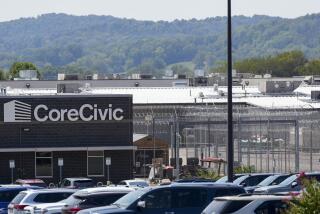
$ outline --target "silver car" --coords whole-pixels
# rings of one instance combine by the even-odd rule
[[[74,193],[77,190],[71,189],[43,189],[39,190],[30,190],[22,191],[12,200],[8,206],[8,214],[20,214],[24,213],[24,208],[30,205],[32,205],[44,203],[52,203],[64,200],[65,199]]]
[[[220,214],[224,213],[243,214],[258,214],[269,213],[280,214],[285,212],[289,207],[289,202],[292,198],[292,196],[284,195],[283,196],[277,195],[242,195],[238,196],[234,196],[220,197],[214,199],[206,208],[201,214]]]

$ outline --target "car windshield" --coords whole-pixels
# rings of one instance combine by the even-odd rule
[[[243,181],[249,177],[249,175],[245,175],[245,176],[240,177],[233,181],[234,184],[240,185]]]
[[[92,180],[81,180],[77,181],[74,181],[74,186],[77,187],[90,187],[94,186],[94,184]]]
[[[279,177],[279,175],[274,175],[267,177],[267,178],[260,182],[257,186],[261,186],[261,187],[270,185],[271,183]]]
[[[20,192],[19,189],[15,189],[17,190],[10,190],[4,191],[0,191],[0,201],[3,202],[11,202],[13,199],[13,197],[14,199],[19,192]]]
[[[223,176],[225,177],[222,177],[216,181],[214,182],[217,183],[226,183],[228,180],[228,176]],[[234,181],[239,178],[245,176],[242,174],[236,174],[232,177],[234,177]]]
[[[228,176],[225,176],[221,178],[216,181],[215,183],[223,183],[227,182],[228,178]]]
[[[221,213],[222,210],[227,206],[228,202],[227,200],[215,200],[211,203],[210,203],[202,213],[203,214],[208,214]]]
[[[293,175],[289,177],[283,181],[278,185],[282,186],[287,186],[291,184],[291,183],[297,179],[298,175]]]
[[[10,202],[14,204],[19,204],[24,198],[27,194],[28,193],[22,192],[21,192]]]
[[[132,186],[136,186],[147,187],[148,185],[146,182],[142,181],[135,181],[133,182],[129,182],[129,185]]]
[[[68,198],[63,201],[63,203],[68,204],[66,205],[73,206],[79,204],[83,199],[79,197],[78,197],[74,194],[68,197]]]
[[[29,183],[30,186],[33,186],[46,188],[47,187],[46,183]]]
[[[117,200],[117,201],[112,204],[114,204],[121,207],[128,207],[130,205],[144,194],[145,194],[146,190],[145,189],[142,189],[138,190],[131,192]]]

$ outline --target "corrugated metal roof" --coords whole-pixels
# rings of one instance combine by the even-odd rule
[[[303,85],[305,86],[301,86],[294,90],[294,93],[302,94],[306,95],[311,96],[311,91],[320,91],[320,85]]]
[[[109,88],[103,87],[98,87],[90,88],[83,93],[88,94],[133,94],[133,104],[181,104],[204,103],[227,103],[227,87],[220,87],[216,91],[214,87],[121,87]],[[301,97],[293,96],[285,96],[263,95],[259,92],[258,87],[249,87],[243,88],[240,86],[232,87],[234,96],[233,101],[235,103],[246,103],[263,108],[274,109],[320,109],[320,102],[312,102],[310,98],[305,96]],[[31,89],[7,88],[7,95],[56,95],[56,89],[49,88],[47,89]],[[295,92],[300,92],[297,94],[311,94],[311,90],[320,90],[320,86],[300,86]]]

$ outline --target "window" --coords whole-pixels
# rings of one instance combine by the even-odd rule
[[[52,177],[52,152],[36,152],[35,167],[35,176],[38,177]]]
[[[283,213],[289,208],[289,204],[287,202],[278,200],[273,200],[275,201],[269,201],[265,202],[258,207],[255,211],[256,214],[268,214],[270,213],[275,214],[279,214]]]
[[[88,160],[87,158],[88,163],[88,167],[87,172],[88,172],[88,176],[104,176],[104,152],[102,151],[88,151]]]
[[[60,192],[62,193],[42,193],[38,194],[34,199],[34,202],[41,203],[51,203],[60,201],[67,198],[68,197],[73,193],[69,192],[64,192],[66,193]]]
[[[113,203],[120,198],[125,195],[127,194],[125,193],[117,193],[115,194],[109,194],[97,195],[91,196],[87,198],[80,203],[80,205],[82,205],[85,207],[91,207],[104,206],[109,205]]]
[[[240,201],[230,201],[227,206],[223,209],[223,213],[232,213],[237,211],[241,209],[251,202],[253,201],[247,200],[240,200],[242,201],[238,200]]]
[[[245,193],[246,192],[242,189],[238,188],[226,187],[228,188],[219,188],[215,189],[214,196],[214,197],[229,196],[233,195],[237,195]]]
[[[173,195],[173,203],[172,203],[174,208],[196,207],[201,207],[206,205],[207,203],[207,190],[194,188],[195,189],[175,189]]]
[[[270,176],[268,175],[259,175],[255,176],[252,176],[248,178],[247,178],[245,182],[247,186],[254,186],[258,184],[263,180],[268,177]]]
[[[21,190],[10,190],[6,191],[1,191],[0,194],[0,201],[3,202],[10,202],[14,199],[12,198],[15,198],[17,194],[18,195]]]
[[[27,194],[28,193],[23,192],[20,192],[11,202],[11,203],[18,204],[24,199]]]
[[[66,187],[67,187],[71,186],[71,182],[68,180],[66,178],[63,182],[63,186]]]
[[[169,190],[164,190],[166,189],[162,190],[154,191],[146,195],[144,199],[146,206],[147,209],[155,209],[153,208],[160,209],[167,209],[171,207],[171,191]]]

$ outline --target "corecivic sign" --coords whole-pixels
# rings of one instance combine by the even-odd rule
[[[31,105],[27,103],[21,102],[16,100],[12,100],[4,104],[4,122],[31,122],[34,117],[35,121],[42,122],[50,121],[54,122],[61,121],[77,121],[79,120],[87,122],[90,121],[95,121],[102,120],[100,121],[113,120],[118,121],[124,119],[124,110],[121,108],[113,108],[113,104],[108,104],[107,107],[102,108],[97,104],[84,104],[77,108],[69,108],[71,109],[63,108],[59,109],[55,108],[50,108],[44,104],[40,104],[36,105],[33,110]]]

